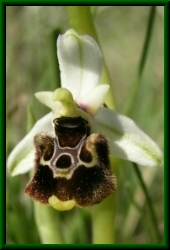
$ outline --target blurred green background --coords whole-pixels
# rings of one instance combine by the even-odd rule
[[[55,90],[55,77],[57,72],[54,68],[56,56],[52,47],[54,45],[53,38],[57,28],[62,33],[70,28],[66,6],[6,6],[6,57],[7,115],[7,155],[26,133],[27,119],[27,108],[31,103],[36,119],[38,119],[49,110],[35,100],[33,94],[38,91]],[[107,66],[114,85],[115,96],[119,112],[124,112],[130,89],[136,78],[145,39],[150,10],[151,6],[92,6],[91,10],[93,15],[94,23]],[[132,109],[128,114],[163,150],[163,138],[164,112],[163,101],[164,67],[163,62],[164,40],[164,11],[163,7],[157,6],[153,30],[144,70]],[[130,162],[121,161],[119,180],[117,191],[117,209],[115,225],[116,235],[116,243],[155,243],[156,241],[153,228],[143,194],[139,186],[136,176]],[[32,200],[23,194],[23,190],[29,179],[28,174],[11,178],[7,172],[7,210],[6,214],[7,226],[7,243],[22,244],[41,243],[36,226],[34,216]],[[88,215],[88,209],[83,210],[76,208],[71,211],[59,213],[64,232],[73,235],[66,238],[66,243],[91,243],[91,221]],[[150,168],[142,167],[141,170],[156,212],[159,228],[163,239],[164,218],[163,207],[163,168]],[[76,227],[70,232],[68,224],[69,219]],[[71,237],[74,242],[69,242]]]

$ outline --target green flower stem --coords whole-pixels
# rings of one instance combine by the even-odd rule
[[[92,243],[95,244],[114,244],[115,240],[114,229],[114,223],[115,215],[114,211],[115,203],[115,194],[113,194],[111,195],[99,204],[95,205],[91,210],[92,218]]]
[[[115,242],[115,234],[114,227],[116,212],[116,199],[117,193],[116,191],[99,204],[96,205],[91,208],[92,220],[92,240],[93,244],[114,244]],[[111,157],[111,165],[115,167],[114,168],[113,172],[118,180],[118,166],[119,162],[118,160]]]
[[[114,244],[114,227],[115,205],[115,193],[106,199],[100,204],[96,206],[90,210],[92,215],[92,233],[93,231],[92,242],[94,244]],[[86,34],[94,38],[97,42],[99,44],[98,38],[95,29],[90,9],[90,6],[69,6],[68,11],[69,19],[71,27],[76,31],[81,34]],[[110,90],[107,96],[106,101],[107,106],[112,109],[115,109],[116,106],[115,101],[113,94],[113,87],[105,62],[104,63],[101,79],[101,84],[110,84]]]
[[[74,29],[79,33],[83,35],[83,34],[87,34],[93,38],[98,42],[97,34],[95,30],[91,14],[90,10],[90,6],[68,6],[67,10],[68,10],[69,19],[70,23],[70,26]]]
[[[150,12],[148,22],[145,39],[141,55],[141,59],[140,60],[136,78],[132,85],[128,95],[128,98],[123,109],[123,113],[127,115],[130,114],[131,110],[134,107],[137,94],[138,91],[140,86],[144,69],[145,64],[147,59],[149,46],[151,42],[151,39],[153,31],[154,24],[156,12],[156,6],[152,6],[150,10]]]
[[[41,241],[42,244],[63,244],[64,242],[63,236],[62,234],[60,216],[60,212],[49,206],[43,205],[37,202],[34,202],[35,216],[37,226],[39,234]]]
[[[71,28],[72,28],[78,32],[78,33],[83,35],[86,34],[90,36],[95,39],[99,46],[100,45],[94,25],[90,9],[90,6],[68,6],[68,14]],[[110,90],[107,95],[106,102],[107,106],[110,108],[114,109],[116,108],[116,104],[115,100],[114,95],[113,85],[110,78],[107,67],[105,61],[103,64],[103,68],[101,78],[101,83],[104,84],[109,84],[110,86]],[[100,47],[101,51],[102,51],[101,47]]]
[[[139,169],[136,163],[133,163],[134,169],[135,172],[137,176],[143,191],[145,195],[147,204],[150,214],[151,221],[153,225],[153,228],[155,232],[155,238],[159,244],[162,243],[162,239],[161,234],[159,230],[159,226],[158,225],[156,216],[155,211],[153,207],[152,202],[149,195],[148,190],[143,179]]]

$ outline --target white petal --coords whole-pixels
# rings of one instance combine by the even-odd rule
[[[29,171],[34,165],[35,152],[33,143],[33,139],[36,134],[40,132],[47,132],[53,134],[53,130],[51,124],[52,112],[51,112],[36,122],[34,126],[31,130],[16,146],[10,154],[7,161],[7,167],[12,176],[25,173]]]
[[[85,96],[84,96],[78,100],[78,103],[81,108],[92,116],[94,116],[102,105],[103,105],[104,101],[105,101],[106,95],[109,89],[109,85],[98,85],[98,86],[91,90],[92,91]]]
[[[129,118],[109,109],[105,108],[101,108],[100,110],[94,118],[93,129],[95,132],[99,132],[105,135],[108,139],[109,144],[110,148],[110,152],[117,157],[125,159],[139,164],[145,166],[157,166],[163,164],[163,157],[162,153],[160,149],[154,141],[148,136]]]
[[[35,93],[35,97],[42,103],[47,106],[52,110],[55,112],[58,112],[56,111],[60,110],[61,106],[61,103],[56,101],[57,102],[53,101],[52,96],[53,96],[53,92],[47,91],[41,91],[43,92],[39,92]]]
[[[80,36],[73,30],[68,30],[64,35],[60,35],[57,41],[57,50],[61,75],[61,86],[67,88],[72,93],[75,100],[79,97],[79,98],[85,95],[89,92],[96,86],[98,85],[102,67],[102,56],[99,48],[96,42],[90,37],[86,35],[84,36]]]

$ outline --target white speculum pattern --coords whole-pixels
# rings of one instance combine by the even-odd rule
[[[46,161],[42,156],[40,162],[43,168],[43,166],[48,165],[53,172],[53,177],[65,177],[66,179],[70,179],[72,176],[76,168],[77,168],[81,165],[83,165],[86,167],[92,167],[96,165],[97,163],[97,158],[95,154],[91,154],[92,158],[93,159],[89,162],[85,162],[80,159],[80,153],[85,141],[85,135],[78,144],[74,148],[68,147],[61,147],[59,143],[59,141],[57,137],[54,139],[54,151],[52,156],[51,159]],[[63,155],[67,155],[69,156],[71,161],[71,165],[68,167],[67,168],[63,167],[57,167],[57,160]],[[92,136],[90,136],[86,138],[86,142],[90,140]]]

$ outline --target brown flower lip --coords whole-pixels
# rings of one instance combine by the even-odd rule
[[[33,178],[27,186],[25,192],[34,199],[44,204],[48,204],[49,197],[55,196],[62,201],[74,200],[77,206],[82,207],[90,206],[99,203],[113,192],[116,187],[116,179],[111,170],[109,158],[109,151],[107,141],[103,135],[96,133],[90,135],[90,128],[85,120],[80,117],[60,117],[55,123],[55,129],[56,137],[53,138],[45,133],[40,133],[36,135],[34,139],[35,151],[35,170]]]

